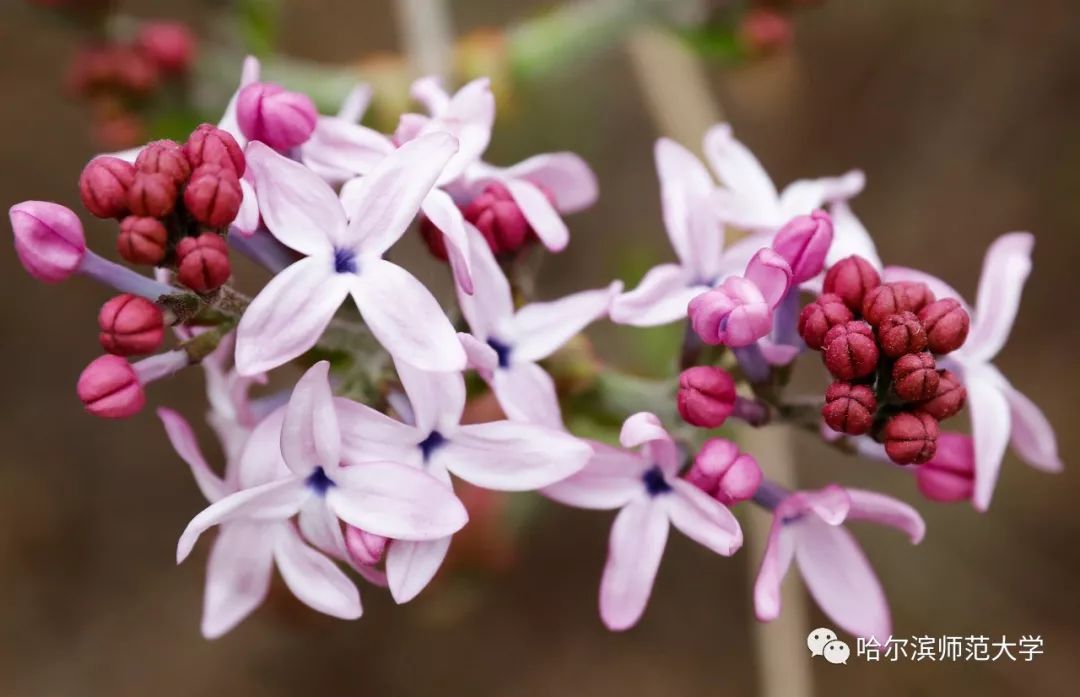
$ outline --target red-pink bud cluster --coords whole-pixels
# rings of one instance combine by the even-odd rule
[[[938,369],[935,356],[954,351],[964,343],[971,321],[961,302],[952,298],[938,299],[925,283],[910,281],[883,283],[874,266],[861,257],[851,255],[827,269],[821,297],[804,307],[798,321],[799,334],[810,348],[822,351],[825,365],[837,380],[828,388],[822,414],[827,425],[835,431],[851,435],[869,434],[884,444],[888,456],[898,464],[925,463],[933,457],[939,431],[937,422],[955,414],[965,405],[966,391],[955,374]]]
[[[471,201],[460,207],[464,218],[476,227],[495,254],[499,256],[512,256],[538,239],[520,207],[506,187],[499,183],[491,183],[484,187],[483,191]],[[430,252],[440,260],[447,261],[448,256],[442,232],[428,218],[421,218],[420,232]],[[554,197],[541,186],[534,183],[552,202]]]
[[[722,503],[729,506],[750,499],[758,489],[764,476],[757,462],[751,455],[741,452],[733,442],[720,438],[711,438],[704,443],[695,457],[693,465],[685,476],[686,480]]]

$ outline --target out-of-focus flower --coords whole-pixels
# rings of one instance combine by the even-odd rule
[[[544,490],[545,495],[567,505],[592,509],[620,509],[611,531],[608,557],[600,587],[600,616],[605,625],[612,630],[625,630],[637,623],[647,604],[666,543],[671,524],[693,540],[721,555],[730,556],[743,544],[742,532],[735,518],[724,505],[689,482],[678,477],[679,461],[677,446],[655,415],[642,412],[629,417],[623,425],[620,439],[624,448],[641,448],[637,453],[595,443],[593,456],[581,472]]]
[[[135,41],[137,48],[145,55],[163,72],[179,74],[186,72],[193,62],[195,55],[196,40],[190,29],[182,22],[162,21],[144,22],[139,28]]]

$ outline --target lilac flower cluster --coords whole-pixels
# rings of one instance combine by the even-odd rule
[[[264,601],[275,567],[296,597],[319,612],[350,620],[362,615],[359,591],[345,568],[406,603],[432,582],[469,515],[454,489],[457,480],[494,491],[535,491],[569,506],[617,511],[600,586],[600,617],[611,630],[633,627],[646,607],[671,526],[717,554],[731,556],[744,544],[733,506],[752,501],[774,515],[753,596],[760,620],[780,613],[779,584],[794,559],[818,603],[837,625],[861,636],[888,637],[891,623],[881,584],[844,523],[865,520],[896,528],[918,543],[926,530],[915,508],[883,494],[832,485],[816,491],[790,491],[765,477],[756,459],[720,430],[733,418],[757,428],[785,422],[812,430],[842,449],[882,460],[901,437],[871,425],[878,351],[896,359],[882,385],[925,406],[944,388],[966,390],[974,435],[942,434],[914,471],[926,497],[987,507],[1007,444],[1040,470],[1060,470],[1053,431],[1040,411],[989,363],[1006,340],[1030,266],[1031,235],[1013,232],[993,244],[974,309],[943,283],[918,271],[881,266],[871,240],[846,204],[865,185],[862,173],[795,182],[781,192],[726,124],[711,128],[703,145],[712,173],[685,148],[663,138],[655,146],[664,222],[679,262],[652,268],[635,289],[624,293],[622,282],[538,302],[516,275],[530,245],[559,253],[571,239],[564,216],[590,206],[598,195],[595,177],[582,159],[570,153],[544,153],[507,168],[484,162],[496,110],[487,80],[476,80],[451,95],[430,77],[414,83],[413,95],[427,113],[405,114],[389,137],[359,124],[370,93],[357,87],[337,115],[319,115],[308,97],[260,80],[257,60],[247,59],[240,86],[218,126],[202,126],[184,146],[161,142],[89,163],[82,194],[91,214],[122,219],[121,236],[146,238],[147,218],[167,229],[151,257],[120,244],[125,260],[157,265],[153,279],[91,253],[76,213],[54,203],[28,201],[11,208],[16,251],[30,274],[51,283],[80,272],[120,291],[99,314],[103,355],[83,372],[77,391],[89,411],[103,417],[129,417],[144,406],[146,384],[198,363],[205,373],[210,425],[222,442],[225,462],[220,471],[207,462],[186,419],[169,408],[157,410],[168,437],[209,503],[179,536],[177,560],[187,559],[203,532],[219,527],[209,558],[202,630],[208,638],[226,633]],[[663,385],[671,405],[611,402],[622,429],[612,443],[579,437],[566,427],[551,358],[593,322],[604,318],[637,327],[689,320],[678,377]],[[424,284],[386,256],[415,221],[433,254],[449,263],[455,287],[454,320]],[[785,395],[790,365],[809,348],[825,350],[827,366],[841,380],[809,406]],[[228,247],[256,260],[272,277],[251,300],[229,283]],[[471,392],[490,390],[505,417],[478,423],[465,415]],[[169,208],[139,209],[149,199],[132,193],[139,177],[173,185]],[[291,391],[254,393],[272,372],[293,362],[305,370]],[[126,357],[158,351],[170,324],[178,347],[129,364]],[[920,358],[927,347],[939,356],[942,374]],[[612,406],[563,401],[568,408],[612,411]],[[619,380],[618,370],[593,363],[592,368]],[[186,269],[192,253],[203,260],[197,273]],[[854,307],[871,323],[852,327]],[[914,287],[924,302],[905,305]]]

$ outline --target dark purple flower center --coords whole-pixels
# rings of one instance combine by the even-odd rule
[[[313,472],[308,477],[305,484],[317,495],[321,497],[325,495],[328,490],[336,485],[326,474],[323,468],[320,466],[315,468]]]
[[[357,273],[356,254],[351,250],[337,248],[334,253],[334,268],[336,273]]]
[[[432,431],[424,440],[419,443],[419,447],[421,450],[425,463],[436,450],[447,442],[447,439],[437,431]]]
[[[658,465],[655,465],[645,472],[642,477],[644,484],[649,495],[654,497],[671,491],[671,487],[666,480],[664,473]]]
[[[494,338],[489,338],[487,342],[490,347],[496,352],[498,359],[498,364],[500,368],[508,368],[510,364],[510,359],[511,347],[508,345]]]

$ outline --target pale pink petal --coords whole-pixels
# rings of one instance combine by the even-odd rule
[[[829,212],[833,221],[834,237],[825,261],[826,268],[847,257],[853,255],[861,256],[873,265],[879,271],[883,266],[873,241],[866,229],[852,211],[849,205],[844,200],[830,205]]]
[[[348,557],[340,521],[320,497],[311,497],[301,507],[298,517],[298,526],[304,539],[318,550],[336,560],[344,560]]]
[[[281,451],[286,462],[297,475],[306,475],[318,467],[331,471],[338,466],[340,459],[341,437],[329,382],[329,362],[324,360],[317,363],[307,370],[295,386],[286,409],[281,436]]]
[[[465,354],[456,332],[437,301],[427,288],[409,272],[394,264],[380,259],[366,258],[359,275],[353,276],[351,290],[364,321],[378,340],[395,359],[407,362],[421,369],[436,371],[462,370],[465,366]]]
[[[492,380],[494,373],[499,366],[499,360],[498,353],[488,344],[470,334],[459,332],[458,336],[467,357],[467,367],[477,372],[483,379],[488,381]]]
[[[436,372],[421,370],[399,360],[395,365],[399,377],[412,406],[416,430],[425,434],[435,430],[441,430],[446,435],[459,424],[465,407],[466,397],[465,381],[461,373],[455,371],[445,372]]]
[[[379,162],[394,150],[393,143],[384,135],[374,130],[340,118],[319,117],[316,128],[311,137],[301,148],[301,157],[303,164],[330,182],[348,181],[352,177],[366,174],[374,169]],[[346,212],[356,209],[346,207],[346,197],[342,195],[342,204]]]
[[[778,618],[781,608],[781,585],[793,559],[795,546],[794,531],[784,520],[782,516],[774,514],[772,523],[753,590],[755,615],[759,621],[768,622]]]
[[[785,498],[776,508],[775,515],[781,519],[796,518],[805,513],[811,513],[821,519],[827,524],[835,526],[840,525],[846,520],[851,508],[851,499],[846,489],[835,485],[829,485],[818,490],[810,490],[798,491]]]
[[[443,87],[441,78],[434,76],[425,76],[414,81],[410,88],[410,96],[423,105],[431,115],[440,115],[447,109],[450,102],[450,96]]]
[[[284,520],[296,514],[310,493],[301,478],[288,478],[234,493],[210,505],[191,520],[179,539],[177,549],[177,563],[182,562],[190,553],[200,535],[211,527],[236,519],[245,519],[265,521]]]
[[[503,410],[511,420],[542,425],[557,429],[563,429],[561,410],[554,381],[544,369],[535,363],[517,363],[505,368],[495,370],[491,382],[492,388]]]
[[[465,508],[449,487],[428,473],[407,465],[388,462],[350,465],[335,473],[335,484],[326,493],[327,504],[342,520],[365,531],[393,539],[420,540],[436,539],[452,534],[463,527],[469,518]]]
[[[349,219],[347,235],[349,248],[362,250],[365,255],[380,256],[398,240],[416,216],[424,199],[431,190],[447,162],[457,150],[457,141],[448,133],[432,133],[406,143],[380,160],[359,182],[347,200],[349,207],[345,212]]]
[[[1064,467],[1059,455],[1056,436],[1053,428],[1039,407],[1023,394],[1007,383],[1004,389],[1011,416],[1011,443],[1013,448],[1022,459],[1033,467],[1042,471],[1054,473],[1063,471]]]
[[[346,96],[337,114],[338,118],[346,122],[357,123],[362,119],[370,104],[373,95],[373,91],[370,85],[363,83],[357,83]]]
[[[503,170],[504,177],[511,179],[523,179],[537,185],[554,197],[555,206],[561,213],[568,214],[580,211],[594,204],[598,196],[597,178],[587,163],[578,155],[568,152],[557,152],[536,155]]]
[[[469,252],[469,239],[464,218],[460,210],[449,195],[440,189],[432,189],[424,200],[422,206],[423,214],[442,232],[447,253],[456,284],[467,294],[473,294],[474,288],[471,272],[471,256]]]
[[[207,568],[201,627],[202,635],[208,639],[218,638],[234,628],[263,602],[268,593],[272,574],[274,529],[262,523],[237,520],[223,526],[210,551]]]
[[[754,283],[769,306],[775,308],[784,297],[791,285],[792,271],[786,260],[781,255],[770,248],[763,248],[756,253],[750,261],[746,269],[745,278]]]
[[[639,412],[632,415],[625,420],[620,433],[620,443],[627,448],[646,446],[645,456],[661,467],[667,475],[672,476],[678,471],[678,456],[676,444],[657,416],[649,412]]]
[[[286,407],[282,406],[263,418],[251,432],[240,453],[236,476],[236,480],[240,489],[249,489],[281,479],[293,476],[281,453],[280,441]]]
[[[772,181],[756,157],[740,142],[734,138],[730,124],[715,125],[706,134],[704,141],[704,151],[707,159],[723,185],[735,192],[758,203],[775,206],[778,201],[778,194]]]
[[[784,217],[789,219],[798,215],[808,214],[826,204],[849,199],[859,194],[865,186],[865,174],[860,170],[853,170],[839,177],[828,177],[810,180],[798,180],[788,185],[780,195],[780,205]]]
[[[710,195],[709,203],[716,216],[721,220],[736,228],[754,233],[768,233],[776,231],[783,223],[774,202],[762,202],[734,191],[723,188],[717,188]]]
[[[447,554],[452,537],[448,536],[434,540],[417,542],[397,540],[391,542],[386,558],[386,575],[391,594],[397,604],[402,604],[408,602],[417,596],[432,580],[441,566]]]
[[[613,322],[634,326],[656,326],[687,318],[687,304],[695,297],[708,290],[707,286],[694,284],[688,272],[676,264],[662,264],[649,270],[635,289],[617,296],[611,304],[610,315]]]
[[[295,596],[311,608],[328,615],[342,619],[358,619],[362,613],[359,593],[354,584],[334,562],[324,555],[305,544],[292,525],[282,524],[275,530],[274,557],[278,568],[286,584]]]
[[[334,273],[332,258],[314,256],[296,262],[274,277],[262,290],[245,310],[237,329],[236,368],[241,374],[250,376],[271,370],[299,356],[315,345],[348,292],[351,275]]]
[[[694,227],[691,222],[695,207],[707,207],[706,200],[715,187],[712,177],[698,159],[686,148],[670,139],[660,138],[653,149],[661,190],[661,199],[664,224],[673,247],[683,266],[690,268],[698,268],[702,260],[698,257],[698,245],[694,238]],[[722,241],[722,231],[718,231],[720,243]],[[718,256],[719,245],[714,248]]]
[[[432,114],[433,118],[424,131],[448,131],[460,141],[460,150],[447,165],[441,181],[450,181],[460,176],[468,166],[477,161],[484,152],[489,144],[495,116],[495,100],[490,88],[490,80],[486,78],[478,78],[465,85],[454,94],[444,108]]]
[[[251,183],[249,175],[246,175],[240,179],[240,186],[242,194],[241,206],[235,218],[230,227],[230,232],[235,232],[244,237],[251,237],[258,229],[261,218],[255,190]]]
[[[532,229],[545,247],[552,252],[561,252],[569,242],[569,230],[556,209],[545,193],[534,184],[525,180],[508,179],[503,182]]]
[[[758,341],[758,346],[762,354],[770,365],[776,365],[781,366],[790,364],[801,352],[801,347],[773,342],[770,338],[764,337]]]
[[[489,489],[508,491],[530,491],[552,484],[581,470],[591,455],[591,448],[584,442],[562,431],[539,425],[504,420],[463,426],[441,447],[433,453],[432,459],[457,476],[477,486]]]
[[[861,520],[892,527],[906,534],[914,545],[921,542],[925,534],[926,526],[922,517],[913,507],[892,497],[874,492],[850,488],[846,488],[850,501],[850,507],[846,521]]]
[[[474,335],[483,341],[491,338],[496,330],[505,320],[513,315],[514,309],[513,300],[509,283],[489,246],[478,231],[468,224],[469,246],[474,293],[470,295],[463,292],[459,285],[457,295],[460,308]]]
[[[669,522],[664,508],[651,499],[644,498],[632,502],[622,509],[615,520],[610,534],[608,556],[600,586],[599,602],[601,619],[609,629],[617,631],[631,628],[642,615],[649,599],[668,536]]]
[[[264,222],[274,237],[290,248],[307,255],[332,255],[334,247],[347,247],[345,214],[334,191],[316,174],[301,164],[283,156],[261,142],[253,141],[246,149],[247,172],[245,176],[250,177]]]
[[[514,362],[538,361],[548,356],[580,332],[593,321],[606,315],[613,300],[623,288],[621,282],[616,281],[606,288],[579,292],[554,301],[529,304],[519,310],[510,324],[511,340],[514,348],[510,359]]]
[[[973,313],[973,309],[969,306],[959,292],[940,279],[920,270],[904,267],[891,265],[884,267],[881,274],[883,282],[891,283],[900,282],[920,282],[926,284],[938,299],[952,298],[960,302],[969,315]]]
[[[1024,231],[1002,235],[990,247],[984,261],[970,334],[965,345],[964,355],[983,360],[991,360],[1001,349],[1007,340],[1019,308],[1023,288],[1032,267],[1031,254],[1034,243],[1034,236]]]
[[[879,581],[863,552],[849,531],[842,527],[831,526],[819,520],[810,518],[797,523],[795,555],[808,590],[824,613],[840,628],[859,637],[875,637],[882,642],[891,634],[891,623],[888,605]]]
[[[236,115],[236,103],[239,92],[248,85],[259,80],[261,69],[260,63],[256,57],[248,55],[242,65],[241,78],[238,86],[227,105],[222,117],[217,126],[232,135],[241,147],[245,145],[246,139],[240,130]]]
[[[212,503],[224,497],[227,491],[224,481],[213,470],[206,461],[200,449],[196,438],[189,424],[179,413],[167,408],[158,408],[157,413],[165,428],[167,436],[174,449],[184,462],[188,464],[198,487],[208,501]]]
[[[729,509],[697,487],[682,479],[672,479],[670,483],[673,493],[662,498],[672,524],[689,538],[717,553],[726,556],[733,555],[743,544],[743,535],[738,522]]]
[[[646,469],[652,465],[635,454],[597,442],[590,442],[593,452],[583,469],[576,474],[540,490],[544,495],[563,504],[580,508],[607,510],[622,507],[644,492],[642,478]]]
[[[337,411],[342,440],[341,459],[347,465],[366,462],[390,461],[419,466],[422,462],[418,444],[426,435],[413,426],[392,418],[365,405],[343,398],[335,398],[335,407]]]
[[[991,366],[983,363],[964,367],[963,381],[967,391],[967,408],[970,413],[975,451],[975,489],[972,503],[979,511],[985,511],[989,506],[1009,441],[1011,426],[1010,406],[1003,389],[1004,381],[1000,374]]]

